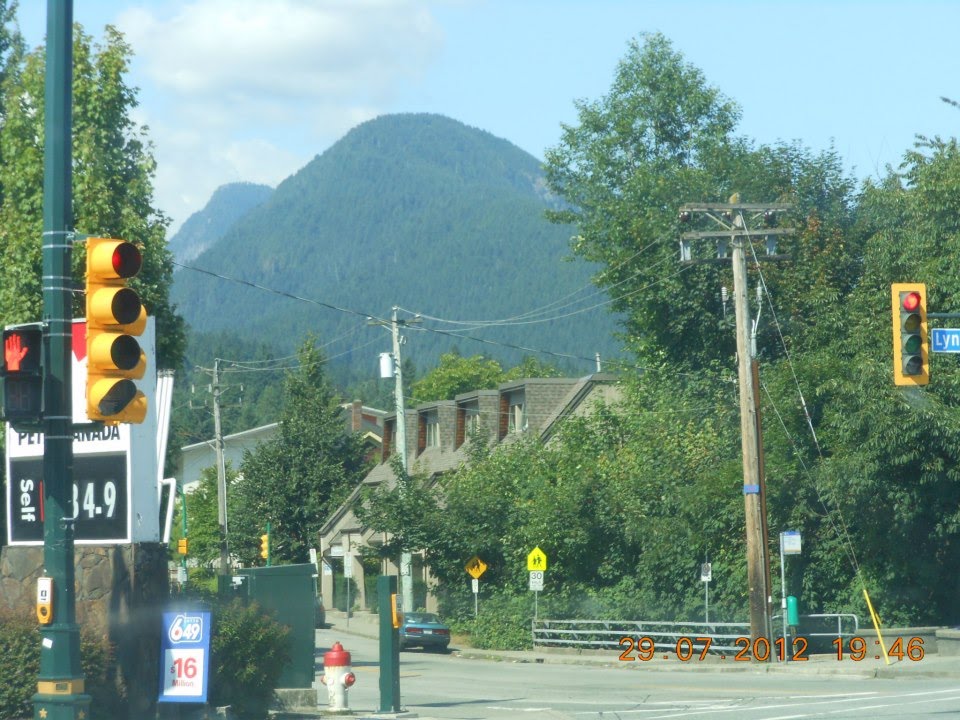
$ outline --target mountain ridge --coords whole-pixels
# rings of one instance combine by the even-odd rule
[[[568,262],[571,228],[550,224],[543,211],[558,205],[547,191],[539,161],[507,141],[437,114],[385,115],[358,126],[279,185],[192,260],[193,266],[276,290],[272,293],[196,273],[177,272],[172,295],[194,331],[202,333],[230,330],[251,333],[287,353],[310,331],[323,341],[349,333],[353,349],[332,345],[326,354],[354,366],[365,377],[373,372],[377,352],[361,348],[376,343],[375,329],[362,328],[367,316],[384,317],[394,305],[449,321],[417,334],[417,346],[408,352],[420,367],[427,367],[453,345],[462,346],[466,354],[488,354],[510,364],[542,344],[556,356],[573,355],[572,363],[587,370],[582,358],[615,354],[614,317],[597,309],[548,322],[532,317],[523,326],[487,323],[470,331],[481,339],[471,340],[456,322],[511,317],[552,302],[579,289],[590,289],[589,277],[597,268],[580,261]]]

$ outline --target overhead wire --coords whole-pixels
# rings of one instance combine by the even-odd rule
[[[612,289],[629,281],[637,276],[641,271],[637,271],[626,278],[606,288],[598,288],[594,282],[590,282],[574,291],[550,303],[510,317],[493,320],[452,320],[419,313],[423,318],[450,324],[482,325],[499,325],[522,324],[518,321],[539,316],[552,309],[562,309],[604,293],[609,293]],[[652,241],[629,257],[601,272],[602,276],[625,266],[660,242],[662,237]],[[594,289],[591,294],[572,302],[560,304],[587,289]],[[662,260],[646,268],[648,270],[666,261]],[[598,305],[583,309],[584,311],[592,309]]]
[[[824,509],[827,518],[838,538],[844,545],[845,551],[857,576],[863,582],[862,574],[847,523],[841,510],[836,504],[831,511],[824,498],[820,486],[802,459],[802,454],[793,437],[789,432],[781,414],[768,390],[763,385],[765,394],[779,420],[788,439],[797,451],[797,456],[804,471],[811,481],[819,502]],[[741,226],[745,229],[748,240],[747,244],[750,249],[764,293],[767,297],[771,315],[793,380],[797,390],[807,426],[810,431],[818,457],[823,461],[824,457],[812,421],[796,372],[789,349],[786,343],[772,297],[750,238],[751,233],[740,211]],[[832,513],[836,513],[840,526],[834,523]]]

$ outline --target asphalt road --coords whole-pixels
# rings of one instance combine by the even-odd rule
[[[518,718],[621,719],[642,720],[732,718],[748,720],[791,720],[805,718],[938,718],[960,718],[960,683],[957,679],[917,676],[890,679],[833,673],[823,674],[757,671],[748,666],[722,667],[684,663],[662,664],[620,663],[613,654],[609,663],[582,665],[461,658],[455,649],[448,655],[413,650],[401,652],[401,701],[404,708],[422,718],[458,720],[513,720]],[[372,639],[329,629],[318,631],[317,644],[319,654],[339,639],[352,654],[357,683],[349,692],[350,707],[361,717],[375,716],[379,705],[378,642]]]

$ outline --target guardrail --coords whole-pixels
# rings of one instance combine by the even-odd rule
[[[743,638],[750,639],[750,623],[721,623],[587,620],[559,620],[540,619],[530,622],[534,648],[557,647],[588,649],[655,650],[664,652],[688,653],[693,650],[701,652],[706,644],[710,652],[733,652],[744,649]],[[809,638],[848,638],[859,634],[859,623],[856,615],[840,613],[802,615],[799,635]],[[781,636],[778,614],[772,618],[773,640]]]
[[[533,620],[531,627],[534,647],[568,647],[584,649],[627,648],[627,643],[622,638],[630,638],[633,643],[639,643],[642,638],[650,638],[657,650],[675,652],[678,643],[690,641],[693,648],[700,650],[705,643],[696,644],[698,638],[710,638],[710,649],[720,651],[736,650],[735,639],[750,636],[750,623],[710,623],[635,621],[575,620]]]

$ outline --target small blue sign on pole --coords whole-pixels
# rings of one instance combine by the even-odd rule
[[[160,678],[160,689],[159,702],[207,703],[210,633],[210,611],[163,612],[163,631],[161,639]]]
[[[932,330],[932,351],[940,353],[960,353],[960,329],[936,328]]]

